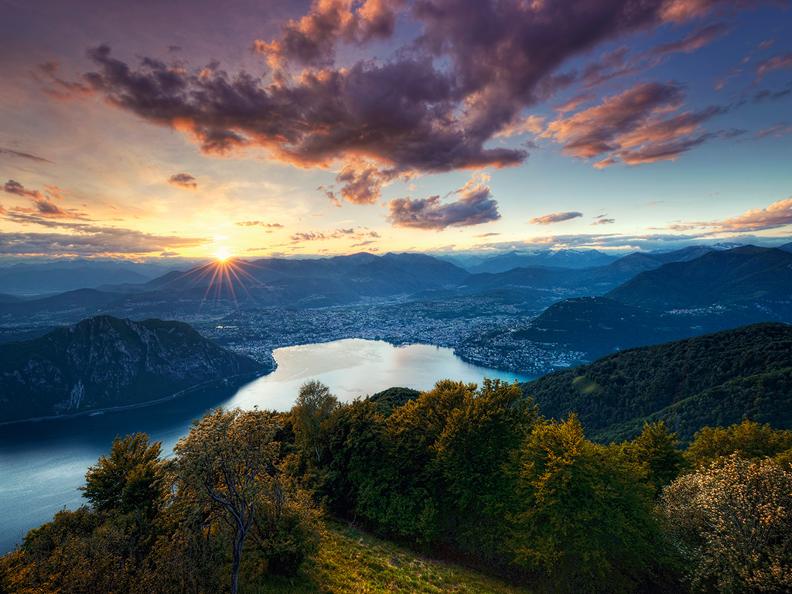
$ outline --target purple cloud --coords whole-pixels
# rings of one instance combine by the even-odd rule
[[[388,203],[390,221],[394,226],[424,229],[442,230],[448,227],[459,227],[476,225],[490,222],[500,219],[497,203],[492,197],[489,187],[485,185],[486,177],[479,176],[472,179],[462,188],[453,192],[460,198],[448,203],[443,203],[438,195],[423,199],[402,198],[393,200]]]

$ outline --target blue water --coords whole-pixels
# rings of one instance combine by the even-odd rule
[[[179,438],[188,431],[192,420],[215,406],[288,410],[292,405],[300,385],[313,378],[325,383],[340,400],[347,401],[395,386],[428,389],[438,380],[448,378],[478,383],[483,377],[525,381],[527,377],[468,364],[456,357],[450,349],[425,345],[393,346],[385,342],[356,339],[349,339],[326,343],[280,348],[273,353],[279,366],[274,372],[237,389],[216,390],[151,407],[95,416],[0,427],[0,554],[9,551],[29,529],[49,520],[58,509],[78,507],[82,502],[78,487],[82,484],[86,469],[107,451],[114,436],[141,431],[162,442],[164,451],[169,453]]]

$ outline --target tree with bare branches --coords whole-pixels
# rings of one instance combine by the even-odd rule
[[[279,426],[272,414],[260,411],[223,410],[218,409],[196,422],[189,435],[180,440],[175,449],[177,458],[176,465],[180,488],[191,489],[204,501],[207,507],[217,512],[232,530],[231,593],[236,594],[238,590],[239,573],[245,539],[256,523],[256,515],[260,500],[278,492],[278,442],[274,439]]]

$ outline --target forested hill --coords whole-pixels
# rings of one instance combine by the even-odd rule
[[[147,402],[168,396],[180,390],[206,382],[264,370],[264,365],[215,345],[185,323],[155,320],[139,322],[98,315],[71,326],[60,328],[33,340],[0,345],[0,422],[36,417],[75,413],[94,409]]]
[[[758,324],[741,328],[655,346],[638,348],[611,355],[587,365],[555,372],[524,385],[524,391],[535,399],[544,416],[562,418],[572,411],[578,414],[589,435],[603,441],[631,436],[639,433],[644,420],[662,419],[686,441],[704,425],[727,425],[748,418],[783,428],[792,428],[792,326],[781,324]]]

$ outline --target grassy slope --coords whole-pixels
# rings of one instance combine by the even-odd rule
[[[323,533],[318,551],[314,557],[305,563],[299,576],[291,580],[267,578],[263,583],[240,589],[247,594],[351,593],[482,593],[521,594],[527,591],[453,564],[423,558],[414,552],[344,525],[329,523]]]

